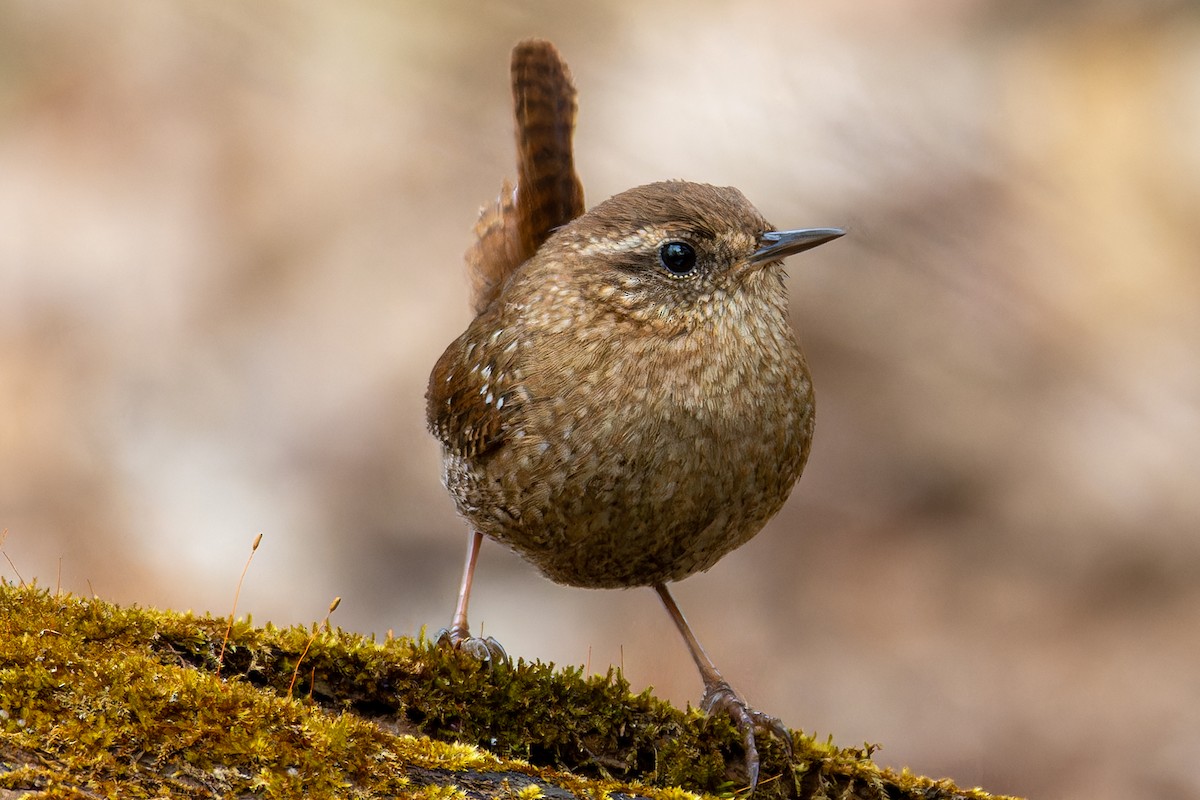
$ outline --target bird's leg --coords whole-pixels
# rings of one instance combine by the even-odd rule
[[[785,747],[790,757],[792,750],[792,738],[786,727],[776,718],[751,708],[739,697],[720,673],[702,648],[668,590],[664,584],[655,584],[655,589],[683,638],[698,668],[705,687],[705,693],[700,705],[705,712],[710,714],[718,710],[728,714],[743,737],[745,752],[745,760],[750,790],[753,791],[757,784],[760,764],[755,739],[755,729],[772,733]]]
[[[483,538],[482,533],[471,531],[466,560],[455,610],[450,627],[441,629],[438,634],[438,642],[445,642],[489,664],[498,662],[507,664],[508,658],[502,646],[492,637],[482,638],[470,636],[467,614],[475,567]]]

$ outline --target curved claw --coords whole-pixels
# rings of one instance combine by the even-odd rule
[[[493,636],[484,638],[471,636],[469,632],[455,627],[440,629],[437,634],[436,641],[439,645],[446,645],[463,652],[484,663],[489,667],[499,664],[509,664],[509,659],[506,652],[500,643]]]
[[[749,707],[734,691],[727,682],[723,681],[708,686],[700,705],[703,710],[710,715],[719,710],[729,716],[742,736],[745,750],[745,761],[750,793],[756,788],[760,769],[760,759],[757,751],[755,730],[769,733],[783,744],[790,759],[793,753],[791,734],[779,719]]]

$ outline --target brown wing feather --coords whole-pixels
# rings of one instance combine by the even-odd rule
[[[461,458],[477,459],[502,443],[502,415],[492,402],[487,402],[479,390],[482,384],[477,364],[474,369],[466,367],[467,361],[463,358],[464,340],[460,338],[450,345],[433,369],[426,395],[427,405],[426,413],[430,430],[449,452]]]
[[[524,40],[514,48],[511,68],[517,150],[518,181],[515,192],[505,181],[499,199],[483,210],[475,227],[477,241],[466,255],[472,284],[472,307],[477,315],[487,308],[516,267],[532,256],[553,231],[583,213],[584,206],[582,186],[574,168],[572,142],[577,107],[575,90],[566,64],[552,44],[542,40]]]
[[[439,359],[432,372],[426,395],[427,405],[426,412],[429,428],[450,454],[472,461],[483,457],[503,445],[512,414],[519,414],[525,399],[517,384],[520,378],[519,348],[515,346],[512,331],[503,332],[498,340],[490,335],[498,326],[497,309],[492,309],[476,319],[461,336],[452,343]],[[489,348],[479,346],[485,341],[495,345]]]

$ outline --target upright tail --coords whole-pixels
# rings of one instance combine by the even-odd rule
[[[477,240],[465,255],[471,279],[471,296],[474,313],[480,314],[494,299],[509,276],[540,247],[553,231],[584,212],[583,189],[574,168],[572,142],[577,107],[576,93],[566,64],[550,41],[527,39],[513,49],[511,70],[516,134],[518,177],[515,189],[505,180],[498,200],[483,209],[475,226]]]

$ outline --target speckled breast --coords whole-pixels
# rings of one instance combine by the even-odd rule
[[[447,453],[444,478],[459,509],[477,530],[513,548],[557,583],[596,588],[647,585],[676,580],[705,569],[756,534],[782,506],[803,469],[811,440],[814,416],[812,391],[804,361],[787,332],[781,357],[765,363],[760,359],[733,359],[727,364],[714,364],[711,355],[692,363],[687,354],[652,348],[650,352],[601,352],[576,362],[587,368],[527,371],[521,377],[520,411],[508,417],[503,446],[481,458],[467,459]]]

